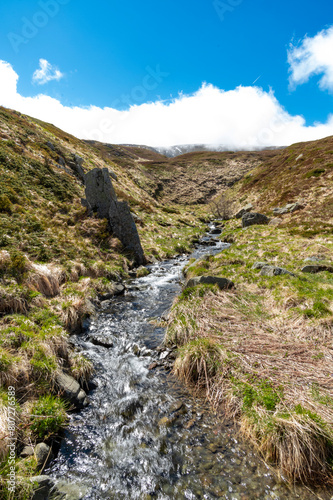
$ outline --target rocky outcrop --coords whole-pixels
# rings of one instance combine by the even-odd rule
[[[254,206],[250,203],[243,207],[235,214],[235,218],[239,219],[240,218],[246,213],[250,212]]]
[[[123,245],[135,255],[136,262],[140,265],[145,262],[144,255],[136,225],[129,208],[127,202],[122,202],[114,201],[110,204],[109,215],[108,219],[114,235],[119,238]]]
[[[85,174],[85,187],[86,200],[82,200],[82,204],[87,207],[88,211],[95,211],[99,217],[108,219],[111,231],[121,241],[125,248],[132,252],[138,265],[144,264],[145,260],[144,255],[136,225],[127,202],[122,202],[118,201],[110,176],[108,168],[96,168]]]
[[[258,261],[253,264],[252,269],[261,269],[266,266],[268,266],[270,265],[266,262],[265,262]]]
[[[315,274],[321,272],[327,271],[331,273],[333,273],[333,267],[331,266],[319,264],[315,264],[311,265],[307,265],[302,268],[301,271],[305,273],[310,273]]]
[[[292,203],[288,204],[284,207],[280,208],[278,207],[273,209],[274,214],[276,214],[283,215],[288,213],[292,213],[303,208],[304,206],[298,202],[294,202],[296,203]]]
[[[261,269],[260,275],[267,276],[271,277],[281,275],[285,275],[296,276],[293,273],[283,268],[275,266],[268,265],[264,265]]]
[[[200,277],[195,277],[188,280],[185,285],[185,288],[193,287],[202,284],[217,284],[218,286],[221,290],[225,289],[229,289],[234,287],[234,283],[229,280],[226,278],[217,277],[211,276],[198,276]]]
[[[85,180],[85,174],[83,169],[83,165],[84,161],[79,155],[75,154],[73,156],[73,160],[69,162],[69,165],[76,177],[78,177],[84,184]]]
[[[270,226],[276,226],[280,225],[283,220],[281,218],[275,217],[271,219],[269,223]]]
[[[117,200],[117,197],[110,178],[109,172],[107,168],[99,169],[101,168],[96,168],[89,171],[85,176],[85,187],[86,201],[93,211],[101,218],[108,218],[110,209],[111,203]]]
[[[253,225],[257,225],[268,224],[270,219],[266,216],[263,214],[253,212],[247,212],[249,213],[245,213],[242,217],[242,228],[247,227]]]

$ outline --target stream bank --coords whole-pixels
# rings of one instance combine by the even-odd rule
[[[55,479],[63,498],[67,500],[138,499],[211,499],[215,498],[236,499],[309,499],[318,498],[302,486],[291,492],[284,483],[278,483],[274,475],[252,451],[250,447],[239,441],[235,427],[230,423],[221,421],[203,401],[193,398],[163,365],[164,352],[157,349],[164,339],[165,330],[156,321],[170,308],[174,299],[181,292],[182,270],[188,261],[187,255],[172,260],[151,265],[149,275],[132,281],[124,297],[115,297],[102,312],[93,319],[85,336],[73,336],[73,342],[95,365],[97,387],[90,395],[90,405],[79,413],[71,414],[69,427],[57,458],[47,473]],[[210,247],[212,236],[208,236],[191,257],[198,258],[208,253],[217,253],[229,246],[217,241]],[[93,344],[89,339],[101,336],[110,348]]]

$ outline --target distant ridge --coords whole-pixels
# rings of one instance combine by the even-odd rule
[[[254,150],[254,149],[238,148],[231,150],[231,148],[221,144],[220,145],[202,144],[194,144],[176,145],[168,147],[152,147],[144,145],[125,144],[121,144],[120,146],[127,147],[133,147],[147,149],[153,151],[170,158],[173,158],[183,154],[194,152],[198,152],[202,151],[207,152],[221,152],[238,151],[236,152],[245,151]],[[271,147],[259,148],[255,149],[255,150],[261,151],[262,150],[270,150],[283,149],[285,146],[278,147],[272,146]]]

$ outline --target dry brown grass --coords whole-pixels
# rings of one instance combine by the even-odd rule
[[[32,272],[26,280],[26,284],[30,290],[36,291],[41,293],[46,297],[53,297],[57,296],[60,292],[60,284],[63,279],[63,275],[61,270],[55,267],[49,268],[48,266],[39,264],[31,264],[31,270]]]
[[[23,314],[27,314],[28,310],[28,305],[27,301],[24,297],[19,294],[16,294],[0,286],[0,313],[12,314],[15,313]]]
[[[67,330],[73,333],[76,332],[81,331],[82,325],[84,318],[94,313],[94,309],[92,305],[86,298],[79,297],[77,298],[69,299],[68,301],[63,303],[62,307],[61,318],[62,322]]]
[[[265,459],[277,464],[284,476],[303,481],[333,477],[329,460],[333,451],[333,366],[332,325],[316,326],[298,318],[280,319],[278,315],[255,315],[240,290],[233,292],[221,292],[216,290],[207,292],[203,298],[195,295],[185,301],[181,299],[171,312],[166,340],[181,346],[174,368],[175,374],[198,391],[203,391],[215,407],[222,405],[225,413],[240,422],[240,432],[252,441]],[[253,395],[252,407],[246,408],[245,390],[261,392],[262,382],[268,388],[267,398],[273,394],[276,399],[273,408],[262,406]],[[271,303],[270,292],[266,290],[261,302],[269,307]]]

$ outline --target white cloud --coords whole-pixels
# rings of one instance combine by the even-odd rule
[[[26,114],[54,124],[64,130],[82,139],[95,139],[103,142],[145,144],[152,146],[167,146],[190,143],[223,144],[232,149],[246,148],[251,149],[269,146],[288,145],[295,142],[317,139],[333,134],[333,115],[328,117],[327,123],[306,127],[303,117],[290,115],[279,103],[272,92],[265,92],[257,87],[239,87],[229,92],[205,83],[198,91],[191,95],[180,95],[170,102],[159,101],[138,105],[132,105],[127,111],[120,111],[110,107],[100,108],[95,106],[85,107],[71,107],[62,105],[59,101],[44,94],[31,97],[23,97],[17,91],[18,76],[10,64],[0,60],[0,104]]]
[[[44,59],[40,59],[39,62],[40,68],[35,71],[32,78],[33,82],[37,83],[41,85],[53,80],[60,80],[64,76],[56,67],[51,65],[48,61]]]
[[[333,25],[329,29],[323,30],[312,38],[306,36],[299,46],[292,46],[288,52],[288,61],[290,65],[290,80],[291,86],[306,83],[312,75],[320,74],[323,75],[319,82],[320,89],[333,91]]]

